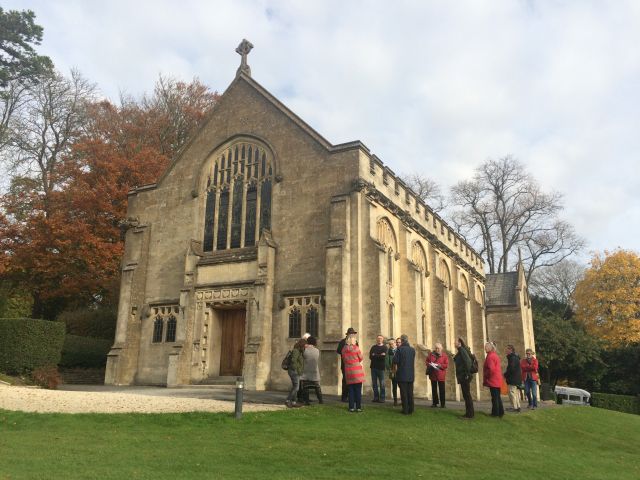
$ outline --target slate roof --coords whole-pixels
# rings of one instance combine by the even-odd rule
[[[485,285],[485,301],[486,306],[513,306],[517,305],[517,299],[516,288],[518,284],[518,272],[508,272],[504,273],[487,274]]]

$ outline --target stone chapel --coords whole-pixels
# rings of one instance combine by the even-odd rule
[[[288,389],[290,381],[280,362],[295,341],[306,331],[318,338],[323,392],[337,393],[341,378],[336,348],[349,326],[356,329],[365,358],[378,333],[391,338],[406,334],[417,351],[415,395],[430,396],[424,364],[426,351],[439,341],[452,356],[457,335],[466,339],[482,365],[484,341],[494,340],[500,349],[513,343],[519,353],[534,345],[531,310],[523,268],[511,273],[486,275],[483,261],[474,249],[359,141],[333,145],[253,79],[246,57],[253,45],[244,40],[236,51],[243,57],[236,75],[203,125],[157,182],[130,191],[116,335],[108,360],[104,383],[115,385],[145,384],[170,386],[213,383],[229,377],[244,376],[246,389]],[[453,367],[447,374],[448,395],[458,396]],[[477,399],[484,395],[480,374],[471,389]]]

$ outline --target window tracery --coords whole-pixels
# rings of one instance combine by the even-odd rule
[[[267,148],[253,141],[241,140],[225,148],[214,156],[207,182],[207,192],[205,212],[203,248],[205,252],[254,246],[261,230],[271,228],[271,198],[274,170],[271,155]]]
[[[285,299],[288,310],[288,332],[289,338],[300,338],[303,333],[308,333],[315,337],[319,337],[320,309],[320,295],[310,295],[301,297],[289,297]],[[304,326],[302,322],[303,318],[305,321]]]
[[[156,306],[152,307],[152,314],[154,319],[153,324],[152,343],[171,342],[176,342],[177,322],[177,318],[176,316],[179,312],[179,305],[164,305],[162,306]]]
[[[480,286],[476,286],[475,297],[476,302],[480,304],[482,306],[484,306],[484,295],[482,289],[481,290]]]
[[[461,274],[460,275],[460,282],[459,289],[463,295],[465,299],[469,299],[469,285],[465,275]]]
[[[418,268],[419,286],[421,299],[424,300],[425,296],[425,277],[427,274],[427,259],[425,251],[420,242],[415,241],[412,246],[412,261],[414,265]]]
[[[449,268],[446,261],[443,259],[440,260],[439,277],[440,279],[443,283],[446,288],[450,288],[451,286],[451,277],[450,273]]]

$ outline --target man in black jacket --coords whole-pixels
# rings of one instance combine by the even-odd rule
[[[396,376],[397,382],[400,388],[402,407],[402,413],[406,415],[412,414],[414,410],[413,388],[415,377],[415,349],[411,347],[408,340],[408,336],[403,334],[401,337],[401,345],[399,346],[393,359],[393,364],[396,365]]]
[[[384,403],[386,395],[384,374],[385,372],[385,362],[388,349],[384,342],[384,338],[381,334],[376,337],[376,344],[371,347],[369,354],[373,389],[374,397],[373,402],[380,403]]]
[[[506,349],[507,367],[504,376],[509,389],[509,398],[512,406],[512,410],[519,413],[521,411],[520,402],[520,387],[522,383],[522,375],[520,365],[520,358],[517,354],[513,345],[507,345]]]

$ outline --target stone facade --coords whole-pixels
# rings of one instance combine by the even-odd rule
[[[356,328],[365,354],[378,334],[397,337],[404,332],[417,349],[415,395],[429,396],[424,364],[426,350],[439,341],[452,353],[456,336],[463,336],[478,354],[489,334],[512,339],[509,343],[533,345],[528,298],[517,310],[510,306],[488,319],[485,307],[485,266],[479,255],[359,141],[333,146],[252,79],[244,54],[241,68],[204,125],[156,184],[140,187],[130,193],[116,338],[108,359],[105,384],[157,384],[169,386],[210,382],[221,377],[243,375],[248,389],[287,389],[290,381],[280,362],[296,338],[306,331],[318,334],[323,391],[337,394],[339,383],[339,362],[334,349],[348,327]],[[448,374],[449,395],[459,397],[452,367]],[[481,396],[481,381],[476,379],[475,396]],[[526,296],[526,285],[521,283],[519,293]]]

